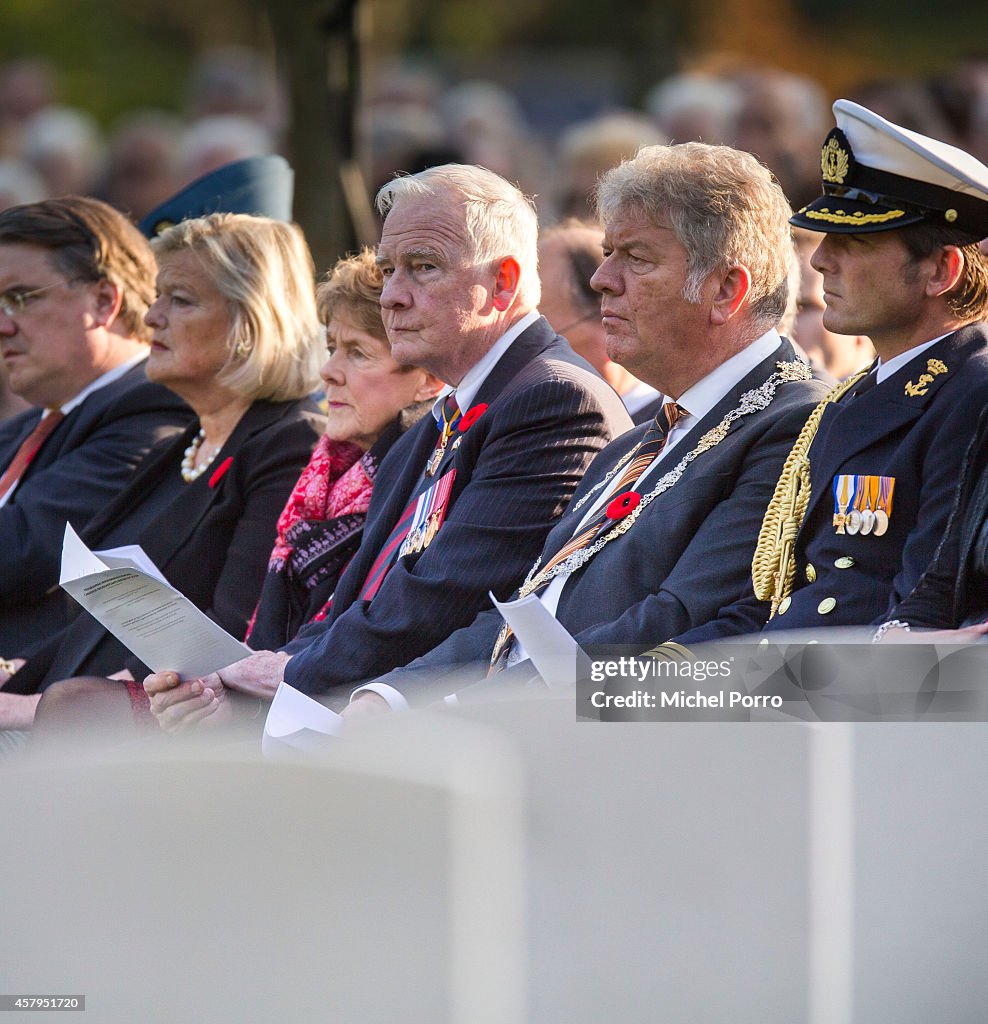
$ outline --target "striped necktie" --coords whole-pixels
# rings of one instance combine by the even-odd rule
[[[662,407],[649,427],[633,457],[624,469],[620,478],[610,492],[616,501],[633,489],[638,480],[664,449],[670,429],[688,412],[676,403],[667,401]],[[613,525],[614,519],[607,514],[612,502],[605,502],[593,516],[548,562],[543,571],[549,570],[575,552],[590,545],[602,531]]]
[[[60,409],[53,409],[43,416],[23,441],[7,468],[0,478],[0,499],[6,496],[16,485],[44,443],[66,416]]]
[[[611,501],[604,502],[588,522],[552,557],[540,571],[548,572],[575,552],[590,545],[600,534],[614,525],[614,519],[607,514],[611,505],[633,490],[634,486],[645,471],[662,452],[666,444],[669,432],[679,419],[690,414],[686,409],[673,402],[667,402],[662,406],[617,482],[609,493],[615,496]],[[508,627],[504,628],[492,655],[490,675],[504,669],[513,641],[513,631]],[[551,576],[532,593],[540,593],[551,581]]]

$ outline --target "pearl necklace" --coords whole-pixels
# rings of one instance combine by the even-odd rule
[[[195,465],[196,458],[205,439],[205,430],[201,428],[197,435],[186,449],[181,464],[181,477],[185,483],[191,483],[200,477],[216,458],[221,446],[215,448],[210,456],[198,466]]]

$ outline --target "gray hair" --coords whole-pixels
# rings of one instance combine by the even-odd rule
[[[786,197],[768,169],[749,154],[727,147],[691,142],[678,145],[645,147],[634,157],[608,172],[599,183],[596,199],[598,212],[605,226],[620,211],[633,208],[655,223],[667,217],[677,238],[687,252],[687,275],[683,292],[685,300],[698,303],[703,282],[711,273],[737,265],[745,266],[751,276],[750,315],[752,326],[761,332],[776,325],[785,312],[788,293],[788,274],[793,255],[788,219],[792,212]]]
[[[516,187],[498,174],[479,166],[458,164],[448,164],[429,168],[416,174],[395,177],[377,192],[376,207],[383,217],[402,202],[419,197],[433,197],[449,190],[462,198],[467,236],[471,244],[473,259],[477,262],[500,260],[510,256],[517,260],[521,269],[517,300],[524,309],[533,309],[537,304],[542,293],[538,272],[538,220],[533,202]]]
[[[263,217],[220,213],[185,221],[165,230],[150,243],[160,261],[173,254],[192,250],[232,311],[228,360],[218,379],[244,398],[282,401],[304,397],[315,389],[324,352],[325,334],[316,312],[313,261],[301,230],[294,225]]]

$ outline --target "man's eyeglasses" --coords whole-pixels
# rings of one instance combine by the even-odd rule
[[[59,281],[46,286],[28,291],[9,291],[0,293],[0,309],[7,317],[12,318],[23,312],[30,303],[34,299],[63,283]]]

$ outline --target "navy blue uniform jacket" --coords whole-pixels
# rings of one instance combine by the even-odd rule
[[[826,626],[861,625],[885,620],[893,606],[910,594],[933,558],[947,526],[966,451],[988,399],[988,334],[983,324],[960,329],[929,348],[858,399],[849,394],[826,410],[810,450],[812,496],[796,542],[796,579],[790,607],[767,624],[769,630]],[[838,475],[887,476],[895,480],[888,530],[881,536],[838,534],[834,525],[833,483]],[[932,360],[939,360],[947,369],[925,384],[919,380]]]

